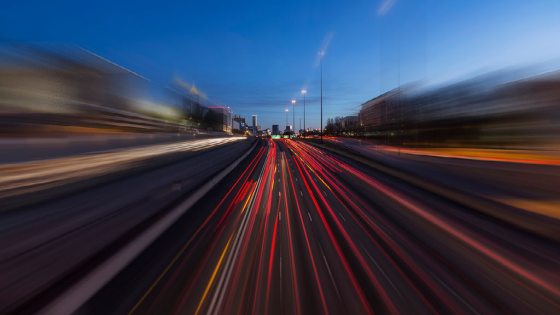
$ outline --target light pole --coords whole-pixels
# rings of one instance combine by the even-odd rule
[[[286,114],[286,126],[288,123],[288,111],[290,110],[287,109],[285,110]]]
[[[324,54],[324,52],[322,51],[319,52],[320,58],[320,65],[321,71],[320,69],[321,77],[321,113],[321,124],[320,131],[321,139],[321,143],[323,143],[323,132],[322,115],[322,57]]]
[[[292,131],[295,127],[295,105],[296,101],[294,100],[292,100],[293,110],[293,120]],[[295,137],[295,133],[294,131],[294,135]]]
[[[306,136],[306,132],[305,117],[305,98],[306,90],[302,90],[303,96],[304,112],[304,139]]]

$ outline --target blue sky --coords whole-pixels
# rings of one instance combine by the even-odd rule
[[[285,108],[291,109],[291,100],[296,99],[296,122],[302,116],[301,88],[309,90],[306,99],[307,127],[319,127],[319,69],[316,64],[317,53],[330,37],[323,63],[323,105],[324,117],[355,114],[360,104],[403,83],[421,81],[442,82],[515,65],[526,65],[557,60],[560,55],[560,1],[517,1],[394,0],[384,15],[378,13],[385,1],[315,1],[224,1],[130,2],[102,1],[83,3],[75,1],[5,2],[0,11],[0,39],[73,43],[91,51],[163,85],[170,83],[175,75],[195,84],[212,100],[229,107],[246,117],[256,113],[260,124],[265,128],[275,124],[285,125]]]

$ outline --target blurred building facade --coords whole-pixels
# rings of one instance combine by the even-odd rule
[[[346,116],[340,120],[340,124],[341,130],[343,134],[349,134],[353,135],[358,131],[359,121],[358,116]]]
[[[509,82],[506,80],[507,74],[481,76],[442,87],[422,90],[408,86],[395,89],[362,104],[358,116],[359,134],[375,138],[390,145],[433,146],[460,146],[494,148],[556,147],[560,144],[560,70]]]
[[[74,130],[88,128],[98,128],[136,132],[164,132],[191,131],[195,129],[206,130],[214,124],[209,114],[209,109],[202,102],[212,103],[201,96],[195,85],[189,86],[175,83],[165,88],[156,87],[152,82],[133,72],[79,47],[72,45],[56,44],[44,44],[30,45],[18,43],[0,46],[0,132],[7,135],[44,134],[41,130]],[[219,130],[231,130],[231,118],[227,124],[221,124]],[[163,96],[154,99],[153,94],[159,94]]]
[[[363,134],[368,135],[373,135],[382,133],[386,133],[391,129],[398,118],[398,108],[399,90],[395,89],[368,101],[362,104],[358,117],[357,122],[359,125]]]
[[[210,118],[212,125],[212,129],[215,131],[220,131],[230,133],[232,132],[232,117],[233,111],[228,107],[209,107],[210,113]]]

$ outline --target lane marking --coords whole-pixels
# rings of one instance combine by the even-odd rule
[[[333,276],[329,265],[323,252],[322,248],[320,248],[322,253],[323,258],[330,276],[332,282],[335,289],[337,293],[337,295],[340,301],[342,302],[342,298],[339,291]]]
[[[327,195],[325,191],[323,189],[323,192],[325,196],[326,198],[327,196]]]
[[[340,215],[344,221],[346,221],[342,214],[339,212]]]
[[[208,284],[200,302],[195,313],[196,314],[198,314],[208,292],[218,271],[221,264],[229,246],[232,239],[232,237],[231,236],[222,254],[214,271]]]
[[[311,221],[312,221],[312,219],[309,212],[308,211],[308,215]]]
[[[386,279],[400,296],[403,298],[404,298],[403,296],[390,279],[385,273],[382,269],[370,254],[360,242],[360,244],[361,246],[366,253],[369,257],[374,263],[384,276]]]
[[[257,147],[258,142],[255,142],[250,149],[216,176],[201,187],[190,196],[165,216],[151,226],[142,234],[137,237],[119,251],[104,262],[53,301],[39,311],[40,314],[72,314],[137,257],[200,199],[227,175]],[[181,252],[176,255],[176,256],[160,275],[148,290],[129,313],[133,313],[151,291],[167,272],[180,256]],[[185,245],[181,250],[184,251],[197,234],[198,230]],[[261,151],[260,150],[255,159],[259,156]]]
[[[301,196],[303,196],[301,189],[300,192]]]
[[[241,244],[245,234],[250,216],[251,211],[254,209],[256,197],[255,190],[250,198],[252,199],[250,204],[251,210],[245,211],[247,208],[248,199],[241,213],[245,213],[240,226],[242,232],[238,232],[233,242],[232,248],[225,263],[224,269],[217,284],[216,291],[213,296],[210,306],[209,306],[207,314],[217,313],[220,307],[225,294],[224,288],[228,285],[233,269],[234,262],[237,260]],[[267,163],[264,163],[259,178],[255,187],[257,192],[259,191],[264,177]],[[214,305],[217,308],[214,310]],[[271,188],[273,190],[273,183]]]
[[[279,212],[279,221],[281,221],[281,212]]]
[[[476,314],[480,315],[473,307],[458,295],[455,291],[450,288],[441,280],[434,274],[430,271],[428,270],[429,273],[437,280],[449,291],[457,298],[467,306],[472,311]]]

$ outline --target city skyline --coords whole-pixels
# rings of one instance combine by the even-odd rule
[[[527,65],[544,62],[556,62],[560,51],[560,34],[552,30],[560,29],[560,22],[553,13],[560,11],[560,4],[556,1],[538,1],[511,6],[508,1],[449,3],[442,1],[359,1],[350,3],[341,8],[333,1],[314,3],[287,2],[278,9],[275,5],[247,2],[235,5],[224,3],[182,3],[176,7],[164,6],[156,7],[149,23],[142,16],[142,4],[135,10],[124,4],[98,2],[88,5],[87,10],[76,11],[73,5],[28,5],[13,3],[0,12],[0,21],[4,26],[0,32],[0,38],[10,41],[73,43],[137,73],[162,86],[168,85],[177,74],[189,82],[195,81],[198,89],[218,104],[232,108],[235,113],[247,117],[257,113],[263,127],[278,123],[273,117],[291,106],[290,101],[296,98],[296,115],[300,111],[301,89],[308,90],[306,105],[308,126],[319,126],[319,70],[316,65],[317,52],[325,49],[323,81],[323,108],[325,117],[355,115],[360,104],[399,85],[417,81],[434,83],[462,78],[514,65]],[[95,17],[105,12],[108,6],[116,13],[108,14],[101,20]],[[65,27],[79,21],[88,27]],[[115,30],[114,26],[127,23],[131,25]]]

